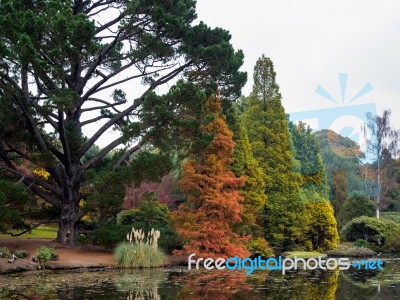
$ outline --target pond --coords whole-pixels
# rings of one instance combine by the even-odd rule
[[[288,272],[284,276],[278,271],[259,271],[247,276],[243,271],[215,270],[189,270],[184,267],[161,269],[119,270],[92,272],[60,272],[48,271],[0,275],[0,299],[122,299],[126,300],[169,299],[244,299],[248,300],[255,299],[349,299],[353,300],[384,299],[400,299],[400,258],[392,257],[384,257],[384,271],[360,271],[353,269],[342,271],[324,271],[320,270],[308,271],[301,270]]]

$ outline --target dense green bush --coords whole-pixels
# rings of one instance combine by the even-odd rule
[[[18,250],[14,252],[14,255],[18,258],[27,258],[29,256],[29,252],[28,252],[24,250]]]
[[[359,217],[354,219],[344,226],[342,230],[342,238],[349,241],[355,241],[359,239],[362,239],[366,241],[375,245],[374,250],[387,251],[389,252],[400,251],[400,243],[399,239],[400,233],[400,225],[390,220],[383,218],[379,219],[371,217]]]
[[[310,197],[309,199],[316,199],[312,201],[301,202],[304,209],[303,218],[302,229],[304,233],[303,236],[303,246],[305,251],[324,251],[336,248],[339,241],[339,236],[336,221],[334,214],[333,208],[329,201],[324,200],[316,193],[309,193]],[[321,201],[314,201],[319,199]]]
[[[0,247],[0,257],[7,258],[11,258],[11,253],[7,247]]]
[[[84,244],[91,244],[104,246],[110,248],[112,248],[122,241],[126,235],[126,232],[130,230],[131,226],[119,224],[112,223],[108,223],[103,225],[84,235],[83,234],[78,237],[78,241]]]
[[[38,250],[37,248],[36,256],[38,260],[40,268],[44,268],[43,269],[47,266],[48,261],[58,259],[58,255],[54,249],[50,247],[41,246]]]
[[[343,203],[337,215],[338,228],[340,229],[353,219],[359,217],[363,216],[374,217],[376,214],[376,210],[375,203],[367,197],[361,196],[354,196],[354,197],[346,199]]]
[[[253,239],[248,243],[247,247],[250,252],[251,252],[253,256],[257,256],[270,257],[274,256],[273,251],[265,239],[261,237],[257,237],[259,238]]]
[[[27,192],[23,184],[15,184],[3,178],[0,178],[0,232],[5,233],[10,231],[14,229],[24,229],[28,228],[22,216],[22,210],[27,208],[27,203],[30,203],[31,198]]]
[[[397,225],[393,222],[388,220],[362,216],[355,218],[349,222],[343,227],[342,232],[342,237],[346,240],[351,241],[355,241],[359,239],[363,239],[369,242],[374,244],[383,245],[388,234],[388,224],[392,223],[395,227]]]
[[[388,252],[396,252],[400,251],[400,226],[395,226],[397,227],[390,228],[390,230],[388,236],[387,236],[385,245],[383,247],[383,251]]]
[[[368,247],[369,245],[368,241],[367,241],[363,239],[359,239],[357,240],[352,244],[356,247]]]
[[[168,209],[167,205],[160,203],[153,193],[146,193],[139,204],[138,208],[123,211],[117,216],[117,225],[129,225],[128,227],[140,228],[147,232],[154,228],[160,231],[161,235],[159,242],[159,246],[165,251],[169,253],[174,249],[180,246],[180,242],[176,233],[172,228]],[[119,239],[120,242],[123,239]]]

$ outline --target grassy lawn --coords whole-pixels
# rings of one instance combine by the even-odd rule
[[[292,258],[296,257],[301,258],[312,258],[321,256],[322,257],[326,257],[327,255],[323,253],[316,252],[298,251],[287,251],[289,252],[284,252],[283,255],[286,258]]]
[[[30,234],[29,232],[15,238],[32,238],[55,239],[57,235],[57,227],[43,226],[39,226],[38,228],[33,230],[32,230]],[[0,234],[0,237],[12,237],[12,236],[4,234]],[[16,231],[12,233],[18,233],[18,231]]]

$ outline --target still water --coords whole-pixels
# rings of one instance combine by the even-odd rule
[[[163,269],[129,270],[120,270],[78,273],[70,272],[45,272],[24,273],[9,275],[0,275],[0,299],[122,299],[126,300],[169,299],[222,299],[307,299],[311,300],[336,299],[366,300],[373,299],[400,299],[400,258],[392,257],[386,257],[383,271],[360,271],[353,269],[345,271],[293,271],[283,275],[278,271],[270,271],[256,272],[247,277],[244,272],[224,270],[188,270],[182,267]]]

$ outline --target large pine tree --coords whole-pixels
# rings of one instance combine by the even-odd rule
[[[254,84],[251,96],[245,100],[244,107],[246,107],[242,117],[251,145],[255,157],[258,161],[266,176],[266,192],[268,199],[265,206],[265,236],[271,246],[289,248],[301,239],[300,220],[302,207],[299,201],[299,189],[301,178],[294,170],[294,164],[291,153],[291,144],[286,116],[281,100],[281,95],[275,79],[276,75],[272,61],[263,55],[257,62],[254,69]]]
[[[232,139],[232,133],[229,129],[224,118],[221,114],[221,104],[219,95],[212,95],[205,104],[205,124],[201,127],[205,133],[213,136],[211,143],[201,152],[199,156],[188,159],[183,165],[183,174],[180,183],[181,190],[187,197],[187,201],[180,206],[173,216],[176,231],[187,242],[182,252],[189,253],[194,253],[198,256],[209,257],[228,257],[237,255],[243,258],[249,254],[244,243],[244,239],[233,231],[233,227],[241,222],[242,207],[241,202],[242,198],[238,189],[245,184],[245,177],[236,177],[230,169],[235,144]]]
[[[109,152],[118,155],[110,172],[116,173],[126,166],[133,155],[145,149],[154,136],[154,132],[162,130],[160,137],[164,137],[166,129],[175,125],[168,122],[155,123],[151,118],[157,120],[168,113],[159,114],[159,109],[168,108],[172,115],[178,112],[185,115],[185,109],[190,110],[191,98],[183,103],[170,103],[171,96],[158,97],[162,105],[149,108],[148,101],[155,97],[153,91],[179,78],[213,89],[218,85],[225,97],[236,98],[246,80],[246,74],[238,71],[243,61],[243,53],[232,48],[229,32],[220,28],[212,29],[202,22],[196,22],[196,1],[190,0],[149,1],[85,0],[64,1],[54,0],[29,1],[23,0],[1,0],[0,5],[0,159],[2,173],[6,176],[15,175],[33,193],[44,200],[55,209],[59,226],[57,242],[74,245],[79,234],[79,222],[85,213],[79,205],[81,198],[86,196],[84,189],[91,185],[87,180],[89,172],[106,162]],[[20,169],[21,157],[32,165],[39,166],[51,175],[46,179]],[[94,156],[92,150],[100,142],[107,142]],[[131,171],[139,175],[146,168],[142,166]],[[106,136],[112,128],[113,136]],[[146,111],[148,118],[141,118]]]

